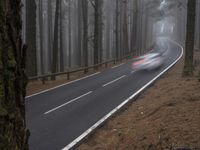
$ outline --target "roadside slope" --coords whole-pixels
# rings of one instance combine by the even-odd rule
[[[181,76],[183,65],[183,60],[181,60],[167,73],[160,79],[150,88],[145,92],[123,112],[115,117],[109,121],[100,129],[92,135],[78,148],[79,150],[108,149],[139,149],[137,150],[146,149],[174,149],[180,147],[200,148],[200,88],[200,84],[196,78],[182,78]]]

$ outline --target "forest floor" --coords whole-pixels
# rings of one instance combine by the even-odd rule
[[[183,59],[164,75],[155,83],[125,109],[113,117],[100,128],[87,138],[77,149],[82,150],[99,150],[103,149],[110,150],[117,150],[115,149],[124,150],[168,150],[182,148],[187,148],[193,150],[200,150],[200,83],[196,77],[184,78],[182,77]]]

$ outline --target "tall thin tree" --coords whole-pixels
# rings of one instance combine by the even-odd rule
[[[62,1],[60,0],[60,4],[59,9],[60,7],[59,11],[60,9],[59,14],[60,18],[59,16],[60,22],[60,71],[63,72],[64,70],[64,57],[63,42],[63,12],[62,5]]]
[[[44,46],[43,39],[43,34],[44,36],[43,31],[43,23],[44,25],[43,20],[43,1],[41,0],[39,0],[39,5],[38,3],[39,7],[39,10],[38,8],[39,14],[39,29],[40,35],[39,33],[40,37],[40,43],[39,41],[40,49],[40,65],[41,69],[40,67],[40,73],[43,74],[44,74],[44,68],[43,53]]]
[[[83,6],[82,8],[82,0],[78,0],[77,5],[78,5],[77,8],[77,16],[78,14],[77,19],[77,32],[78,30],[77,35],[77,64],[79,67],[82,66],[82,52],[83,36],[82,32],[83,30],[82,31],[83,25],[83,16],[82,16],[84,12],[82,10]]]
[[[53,53],[52,60],[53,58],[52,63],[52,73],[56,73],[58,70],[58,31],[59,27],[58,29],[59,21],[58,23],[59,19],[59,14],[60,0],[56,0],[56,5],[55,18],[54,29],[54,33],[53,48]],[[56,79],[54,78],[56,77],[52,77],[52,80]]]
[[[52,20],[52,0],[49,0],[48,3],[48,51],[49,51],[48,55],[49,59],[48,58],[49,62],[48,60],[49,66],[48,70],[51,70],[52,66],[51,67],[52,57],[52,51],[53,43],[52,45],[53,39],[52,35],[53,37],[53,32],[52,28],[53,30],[52,26],[53,28],[52,23],[53,25]]]
[[[68,9],[68,13],[69,11],[68,16],[69,16],[68,21],[68,37],[69,41],[68,48],[69,46],[68,50],[69,54],[68,52],[68,65],[70,69],[71,65],[71,60],[72,46],[72,39],[71,41],[72,37],[72,33],[71,29],[72,31],[71,24],[71,19],[72,21],[71,16],[71,5],[72,7],[71,2],[72,4],[71,0],[69,0]]]
[[[83,52],[84,62],[84,66],[87,67],[88,65],[88,0],[82,0],[82,7],[83,23]]]
[[[195,21],[196,5],[196,0],[188,0],[187,9],[187,27],[186,36],[185,53],[185,61],[183,73],[184,76],[192,76],[193,74],[193,68],[194,70],[193,61],[194,44],[195,30]]]
[[[102,50],[103,52],[102,43],[104,41],[102,41],[103,36],[102,33],[103,35],[102,28],[103,30],[102,26],[103,24],[102,19],[102,15],[103,1],[101,0],[94,0],[94,21],[95,19],[94,24],[94,64],[97,64],[102,61]]]
[[[118,62],[119,56],[119,13],[120,15],[119,8],[119,0],[116,0],[116,8],[115,12],[116,10],[115,26],[116,24],[115,29],[115,44],[116,42],[115,46],[116,44],[115,49],[115,58]]]

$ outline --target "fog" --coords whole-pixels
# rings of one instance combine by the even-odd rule
[[[185,40],[186,20],[187,19],[186,12],[187,12],[186,5],[187,0],[126,0],[122,1],[118,0],[102,0],[99,5],[98,12],[99,17],[95,18],[95,1],[81,0],[35,0],[35,8],[33,3],[24,2],[23,13],[23,37],[30,47],[31,46],[35,47],[28,52],[28,68],[30,68],[28,72],[29,76],[33,76],[55,72],[60,72],[93,65],[99,63],[112,59],[120,59],[124,56],[133,53],[136,55],[140,54],[142,51],[146,51],[158,42],[159,37],[164,37],[172,39],[184,45]],[[26,15],[31,13],[36,15],[35,22],[30,20],[29,16]],[[35,24],[35,28],[31,28],[31,31],[26,28],[30,24]],[[36,63],[35,70],[31,70],[33,65],[34,60]],[[31,37],[30,33],[35,33],[35,37]],[[83,23],[86,19],[87,26]],[[84,48],[84,43],[88,44]],[[96,40],[98,44],[94,44]],[[31,52],[35,51],[35,55]],[[58,13],[56,15],[56,9]],[[36,41],[34,45],[34,40]]]

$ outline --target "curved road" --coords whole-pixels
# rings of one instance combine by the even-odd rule
[[[29,142],[30,146],[30,150],[53,150],[68,149],[72,148],[75,144],[81,140],[124,105],[133,98],[154,81],[161,75],[175,64],[180,58],[183,52],[182,47],[173,42],[166,41],[168,44],[168,49],[166,53],[164,64],[161,69],[149,72],[134,72],[131,68],[131,62],[114,67],[106,71],[100,72],[77,81],[73,82],[30,96],[26,98],[26,110],[27,128],[30,129],[31,134]]]

